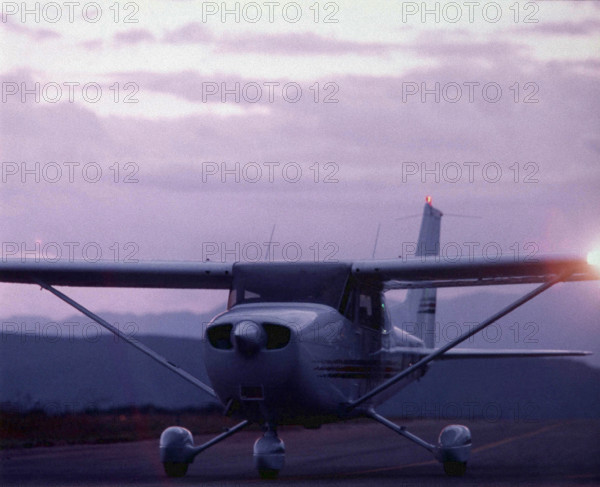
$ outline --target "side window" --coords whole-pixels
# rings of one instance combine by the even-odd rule
[[[378,329],[382,326],[381,307],[381,300],[378,292],[362,292],[359,297],[359,324],[373,329]]]
[[[389,309],[386,304],[385,299],[385,297],[382,293],[380,296],[380,306],[382,318],[382,326],[386,328],[390,327],[392,322],[390,313]]]
[[[228,299],[227,308],[228,310],[237,303],[237,291],[235,288],[231,288],[230,291]]]
[[[361,325],[367,326],[372,317],[372,307],[371,296],[364,294],[360,294],[359,301],[359,320]]]
[[[355,316],[356,294],[355,290],[351,290],[349,297],[346,304],[344,315],[352,322],[354,322]]]

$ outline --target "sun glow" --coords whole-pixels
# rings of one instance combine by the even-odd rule
[[[590,251],[587,255],[587,263],[591,265],[598,266],[600,266],[600,250],[593,250],[595,251]]]

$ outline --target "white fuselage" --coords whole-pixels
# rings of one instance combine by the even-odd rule
[[[214,319],[207,328],[204,353],[207,372],[217,395],[234,412],[254,421],[313,426],[338,419],[341,405],[357,398],[415,361],[416,357],[405,351],[394,351],[398,346],[416,348],[423,347],[422,341],[394,327],[385,319],[380,329],[365,327],[351,321],[336,310],[326,305],[305,303],[255,303],[237,305]],[[420,376],[422,372],[398,383],[376,399],[380,403]],[[284,331],[289,329],[289,340]]]

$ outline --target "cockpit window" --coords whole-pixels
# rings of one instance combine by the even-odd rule
[[[325,304],[338,310],[343,295],[346,283],[350,275],[350,265],[341,263],[299,263],[239,264],[234,264],[233,281],[228,303],[228,307],[243,303],[264,302],[299,302]]]
[[[377,289],[363,289],[359,296],[359,324],[374,329],[378,329],[382,326],[383,322],[382,318],[383,304],[381,295]]]

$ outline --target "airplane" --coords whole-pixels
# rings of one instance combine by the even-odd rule
[[[455,349],[459,344],[559,282],[600,279],[596,263],[572,256],[543,256],[495,259],[471,258],[444,262],[439,255],[442,214],[427,196],[415,253],[411,258],[377,259],[331,262],[149,262],[132,264],[73,262],[32,262],[25,260],[4,260],[0,265],[0,282],[37,284],[223,404],[225,414],[241,418],[241,422],[202,445],[195,445],[190,431],[180,426],[169,427],[160,435],[159,454],[167,477],[183,477],[198,454],[253,423],[261,424],[264,434],[254,442],[253,462],[261,478],[276,478],[285,461],[285,445],[276,432],[279,425],[297,424],[316,429],[325,423],[363,417],[371,418],[432,453],[449,476],[464,476],[472,445],[469,427],[455,424],[442,428],[436,443],[430,443],[377,413],[376,407],[425,374],[434,360],[474,358],[582,356],[590,352],[561,350],[483,350]],[[203,335],[203,356],[211,386],[203,382],[101,318],[53,286],[195,289],[229,289],[227,310],[212,318]],[[447,344],[435,349],[436,288],[526,283],[538,283],[537,287]],[[392,321],[384,296],[391,289],[408,289],[405,303],[410,317],[403,329]]]

